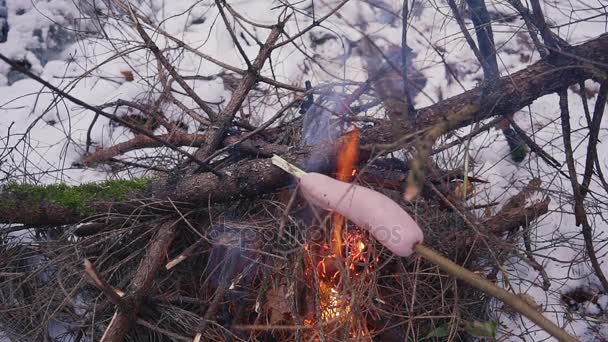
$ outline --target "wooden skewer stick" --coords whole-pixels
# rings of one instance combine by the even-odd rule
[[[564,330],[548,319],[518,296],[503,289],[461,266],[444,257],[434,250],[421,243],[419,243],[414,246],[415,253],[423,257],[457,279],[461,280],[512,307],[516,311],[530,320],[561,341],[578,341],[574,337],[570,335]],[[306,172],[291,164],[282,158],[276,155],[272,157],[272,163],[287,172],[298,178],[305,176]]]
[[[305,175],[306,175],[306,172],[304,171],[282,158],[277,155],[273,155],[272,159],[271,157],[272,164],[280,168],[290,174],[298,178],[300,178]]]
[[[441,255],[436,251],[422,244],[418,244],[414,247],[414,251],[452,276],[463,281],[493,297],[503,302],[522,315],[526,317],[539,326],[547,332],[561,341],[579,341],[558,326],[518,296],[503,289],[463,267],[455,263]]]

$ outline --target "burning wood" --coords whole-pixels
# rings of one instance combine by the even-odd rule
[[[358,145],[359,141],[359,133],[357,128],[346,135],[341,147],[338,148],[337,163],[337,171],[336,178],[341,181],[345,182],[349,182],[356,171],[355,164],[358,159],[359,151]],[[332,241],[334,249],[334,253],[338,256],[342,256],[342,230],[345,221],[344,216],[338,213],[334,213],[334,223],[332,237]]]
[[[306,249],[309,253],[306,269],[307,277],[317,295],[318,307],[313,318],[306,321],[308,325],[323,323],[324,329],[334,339],[343,339],[351,337],[363,338],[370,336],[365,317],[356,310],[351,310],[352,290],[344,285],[368,281],[370,267],[357,267],[358,264],[369,264],[369,257],[365,252],[367,248],[368,238],[358,227],[352,226],[347,230],[347,219],[342,212],[336,210],[331,213],[331,233],[327,242],[323,242],[319,245],[307,244]],[[359,148],[359,131],[355,129],[345,135],[337,149],[337,170],[336,174],[337,182],[341,184],[348,184],[356,173],[355,164],[358,160]],[[275,156],[272,163],[304,180],[313,173],[308,174]]]

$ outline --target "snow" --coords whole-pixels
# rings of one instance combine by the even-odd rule
[[[575,225],[572,205],[574,200],[569,196],[563,197],[559,192],[571,189],[570,181],[533,155],[521,165],[515,164],[504,158],[508,153],[508,146],[498,132],[490,132],[496,140],[488,149],[483,149],[474,158],[479,163],[475,174],[491,182],[485,190],[494,198],[506,200],[533,177],[540,177],[543,181],[544,196],[548,196],[552,199],[549,207],[550,214],[540,219],[534,227],[532,238],[536,261],[541,261],[548,278],[553,280],[549,291],[543,290],[541,276],[523,261],[515,260],[504,266],[507,272],[502,274],[516,292],[529,294],[542,305],[547,315],[574,334],[582,335],[586,327],[576,323],[577,318],[562,314],[564,310],[560,295],[581,286],[601,287],[588,263],[571,263],[572,260],[580,260],[584,246],[580,228]],[[522,110],[515,118],[517,123],[528,132],[535,131],[535,141],[563,165],[561,169],[567,173],[560,131],[559,110],[556,106],[558,99],[556,95],[548,95],[538,100],[527,110]],[[578,130],[586,125],[584,115],[573,111],[571,121],[573,134],[572,141],[579,174],[584,171],[584,158],[586,154],[586,137],[583,130]],[[596,215],[607,210],[606,204],[596,202],[587,213],[595,218],[595,237],[594,242],[598,255],[604,255],[606,251],[599,248],[606,245],[606,221]],[[534,325],[522,318],[523,324],[514,321],[497,311],[503,323],[516,335]],[[579,96],[569,92],[569,108],[582,108]],[[602,130],[599,137],[602,143],[598,144],[598,151],[606,151],[607,132]],[[549,338],[544,331],[527,332],[534,341]],[[472,141],[473,148],[487,144],[481,137]],[[604,192],[598,184],[592,184],[592,189],[600,194]],[[594,303],[587,308],[589,314],[595,312],[596,307]],[[606,155],[600,155],[601,164],[606,166]],[[608,268],[604,263],[602,270],[608,273]],[[593,98],[588,105],[593,108]],[[514,183],[516,188],[510,187]]]
[[[123,21],[110,18],[101,33],[95,21],[79,14],[79,8],[89,15],[94,13],[88,0],[7,0],[9,31],[8,40],[0,45],[0,54],[29,62],[33,72],[90,104],[98,105],[119,99],[150,103],[158,97],[157,66],[148,52],[138,49],[138,33]],[[472,140],[469,152],[474,162],[471,174],[489,181],[488,186],[477,189],[485,200],[504,202],[535,176],[543,180],[543,196],[551,196],[550,213],[537,222],[531,236],[536,258],[553,282],[550,291],[543,290],[541,276],[522,260],[509,260],[504,264],[499,283],[506,280],[514,291],[532,296],[544,308],[546,316],[584,339],[608,331],[608,326],[595,324],[593,330],[582,314],[567,315],[560,295],[581,286],[600,288],[588,263],[569,263],[572,259],[581,260],[584,248],[580,228],[575,226],[571,198],[560,194],[560,190],[569,189],[569,181],[533,154],[521,164],[511,162],[507,143],[500,131],[492,129]],[[84,169],[78,166],[85,152],[85,142],[94,114],[66,101],[55,105],[57,98],[32,80],[22,79],[4,63],[0,63],[0,142],[7,147],[0,154],[0,179],[47,183],[60,182],[76,183],[104,179],[109,176],[104,168]],[[362,81],[366,79],[365,61],[353,44],[370,35],[382,49],[401,44],[400,0],[353,1],[343,6],[335,16],[296,40],[301,50],[289,43],[272,54],[272,73],[279,81],[300,86],[308,79],[315,85],[341,80]],[[450,9],[445,2],[418,2],[411,15],[408,43],[417,55],[415,64],[427,78],[426,88],[415,99],[419,108],[475,87],[482,78],[482,73],[455,20],[445,18]],[[246,64],[231,39],[213,1],[149,0],[136,8],[160,24],[161,29],[214,58],[243,70]],[[607,31],[607,23],[599,2],[554,0],[541,2],[549,23],[562,38],[575,45]],[[550,154],[565,166],[557,96],[548,94],[517,114],[514,120]],[[523,21],[516,18],[510,22],[494,23],[494,37],[499,50],[499,66],[503,75],[511,74],[540,59],[526,33]],[[191,52],[172,50],[167,52],[172,63],[182,75],[213,76],[224,70],[218,65]],[[273,25],[280,12],[277,1],[264,0],[230,1],[232,7],[251,21]],[[578,173],[583,171],[586,151],[585,120],[579,96],[569,91],[573,137]],[[216,77],[187,81],[202,99],[222,106],[232,93],[225,79]],[[301,1],[295,5],[300,11],[287,24],[285,29],[291,36],[314,21],[304,10],[313,6],[317,20],[342,1]],[[608,225],[599,213],[606,213],[606,196],[587,199],[596,237],[595,244],[602,261],[608,261],[605,248]],[[501,305],[496,302],[494,312],[504,330],[516,334],[524,333],[537,342],[549,338],[524,318],[515,318],[501,311]],[[92,131],[93,149],[128,140],[132,135],[127,130],[113,126],[101,116]],[[249,60],[255,57],[268,32],[244,23],[244,28],[231,23]],[[597,315],[608,306],[608,296],[604,294],[594,303],[587,303],[584,314]],[[602,129],[598,146],[602,166],[608,164],[608,130]],[[263,115],[251,119],[253,123],[263,122],[282,106],[278,102],[266,104]],[[176,46],[160,32],[149,32],[161,49]],[[184,119],[183,112],[170,103],[161,108],[172,119]],[[506,2],[489,2],[489,9],[495,13],[513,13]],[[448,74],[438,51],[458,76],[461,84],[448,80]],[[328,33],[336,37],[314,47],[311,37]],[[62,27],[68,36],[54,37],[52,27]],[[176,95],[189,108],[195,108],[194,102],[182,95]],[[444,152],[464,156],[463,145]],[[127,81],[122,72],[133,72],[134,81]],[[263,74],[271,75],[270,63],[266,63]],[[597,84],[588,80],[586,87],[597,90]],[[316,57],[319,63],[311,63],[306,55]],[[594,183],[591,188],[602,194],[600,186]],[[127,14],[115,8],[119,19]],[[588,105],[593,109],[595,98],[591,98]],[[85,38],[84,31],[97,33]],[[116,53],[131,49],[126,55]],[[126,115],[120,109],[116,115]]]

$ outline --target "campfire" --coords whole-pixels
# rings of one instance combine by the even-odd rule
[[[314,283],[318,288],[319,297],[315,297],[319,307],[314,317],[317,322],[321,321],[337,324],[336,328],[331,330],[331,334],[337,334],[339,339],[354,337],[359,338],[369,336],[365,320],[358,310],[351,310],[353,303],[345,297],[349,291],[344,285],[361,276],[365,279],[365,273],[349,272],[356,258],[365,258],[366,243],[364,238],[353,238],[345,228],[347,220],[351,221],[368,231],[385,247],[397,255],[406,257],[416,253],[451,275],[494,297],[499,299],[561,340],[575,340],[569,334],[539,313],[527,302],[474,273],[446,258],[436,251],[424,245],[422,230],[409,214],[398,204],[386,195],[359,185],[349,185],[348,182],[355,173],[354,164],[357,159],[357,130],[344,137],[338,150],[338,166],[337,181],[319,173],[306,173],[278,157],[273,157],[274,164],[300,178],[300,187],[305,197],[312,204],[332,212],[332,230],[329,247],[325,242],[319,250],[319,261],[310,265],[317,265],[312,271]],[[319,333],[323,330],[323,326],[318,326]],[[305,249],[315,251],[314,247]],[[355,251],[351,256],[350,250]]]
[[[363,230],[347,221],[345,217],[339,213],[331,212],[327,223],[328,233],[320,243],[310,242],[306,244],[305,248],[309,256],[306,265],[306,275],[313,292],[317,292],[319,306],[312,318],[305,321],[307,325],[321,325],[329,339],[336,340],[347,337],[361,340],[371,339],[364,314],[351,309],[352,294],[349,290],[349,284],[365,282],[371,271],[370,255],[366,252],[370,237]],[[336,166],[336,179],[345,182],[350,182],[356,174],[356,165],[359,153],[359,131],[355,129],[345,135],[337,147]]]

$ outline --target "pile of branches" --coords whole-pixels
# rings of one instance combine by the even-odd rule
[[[132,211],[121,213],[114,204],[108,212],[92,216],[77,224],[12,226],[14,232],[29,229],[37,233],[29,242],[14,236],[3,240],[0,296],[3,304],[2,327],[15,340],[41,340],[62,335],[81,340],[176,340],[191,341],[198,335],[201,340],[298,340],[307,339],[344,340],[349,335],[336,335],[334,330],[351,331],[351,321],[323,322],[317,317],[319,289],[307,274],[318,270],[307,267],[316,247],[327,243],[327,230],[331,225],[326,214],[312,215],[313,210],[290,186],[256,198],[194,206],[169,200],[140,199]],[[366,235],[365,260],[357,262],[357,270],[366,275],[341,286],[347,289],[349,314],[362,317],[370,334],[365,338],[404,339],[406,335],[421,338],[447,327],[451,335],[466,334],[458,322],[488,321],[488,300],[481,292],[458,282],[420,258],[399,258]],[[387,169],[373,165],[359,175],[358,182],[383,192],[401,203],[424,228],[426,243],[462,265],[474,270],[488,270],[494,263],[489,255],[502,260],[512,254],[510,240],[517,236],[517,229],[547,211],[548,200],[528,207],[520,206],[538,187],[527,187],[495,215],[479,220],[456,201],[460,187],[452,181],[462,179],[462,171],[437,172],[428,181],[430,192],[414,204],[400,201],[400,188],[408,172],[401,168]],[[476,229],[486,231],[492,236],[479,236]],[[503,241],[508,232],[511,238]]]
[[[314,103],[313,95],[327,90],[322,87],[307,88],[284,84],[260,73],[275,48],[294,42],[282,34],[286,15],[277,24],[262,27],[270,32],[255,58],[245,70],[227,66],[237,80],[231,98],[217,111],[200,98],[150,37],[151,28],[171,39],[179,48],[198,53],[176,38],[168,36],[129,6],[123,9],[157,63],[161,94],[155,102],[144,104],[121,100],[95,107],[56,87],[0,53],[0,59],[64,99],[133,131],[133,139],[93,151],[82,160],[85,166],[104,164],[154,169],[155,175],[112,191],[116,184],[51,187],[4,185],[0,199],[0,222],[8,225],[2,230],[0,256],[1,329],[15,340],[45,340],[67,334],[77,340],[288,340],[344,340],[348,333],[336,336],[335,330],[350,331],[351,320],[324,322],[319,317],[319,292],[306,265],[314,246],[327,242],[328,216],[313,209],[297,195],[297,188],[289,175],[272,165],[269,157],[276,154],[304,168],[314,159],[314,171],[332,174],[336,144],[301,145],[306,118],[295,113],[299,107],[322,106]],[[548,199],[530,203],[531,196],[542,186],[535,180],[502,207],[485,216],[464,204],[473,181],[462,169],[448,170],[432,161],[431,155],[450,146],[432,147],[440,136],[478,121],[487,123],[472,133],[477,134],[496,122],[493,118],[505,119],[538,98],[598,76],[598,69],[608,65],[608,35],[603,35],[578,46],[566,46],[545,36],[544,59],[507,77],[498,79],[486,57],[477,50],[487,81],[478,87],[425,108],[415,108],[404,87],[396,94],[386,90],[387,79],[404,70],[388,68],[371,73],[367,82],[350,86],[331,114],[360,128],[362,142],[356,182],[377,189],[399,202],[423,227],[427,244],[468,269],[496,274],[495,265],[510,257],[524,227],[548,210]],[[414,338],[471,335],[475,329],[460,329],[469,323],[488,320],[488,301],[483,294],[454,280],[420,258],[397,258],[368,236],[367,259],[356,267],[367,272],[365,276],[347,286],[349,313],[364,318],[368,338]],[[265,123],[256,127],[236,116],[252,92],[270,93],[281,90],[288,103]],[[152,147],[165,147],[181,157],[169,169],[119,159],[125,152]],[[174,102],[203,127],[196,133],[189,133],[158,110],[163,102]],[[193,110],[173,98],[171,83],[177,83],[198,107]],[[379,103],[387,113],[386,118],[370,118],[366,112]],[[107,109],[125,107],[138,113],[137,117],[117,116]],[[524,132],[516,131],[522,141],[542,157],[542,152]],[[405,151],[411,158],[407,164],[388,157],[394,151]],[[228,4],[218,4],[224,21],[231,10]],[[320,23],[302,29],[300,36]],[[183,147],[197,147],[195,154]]]

